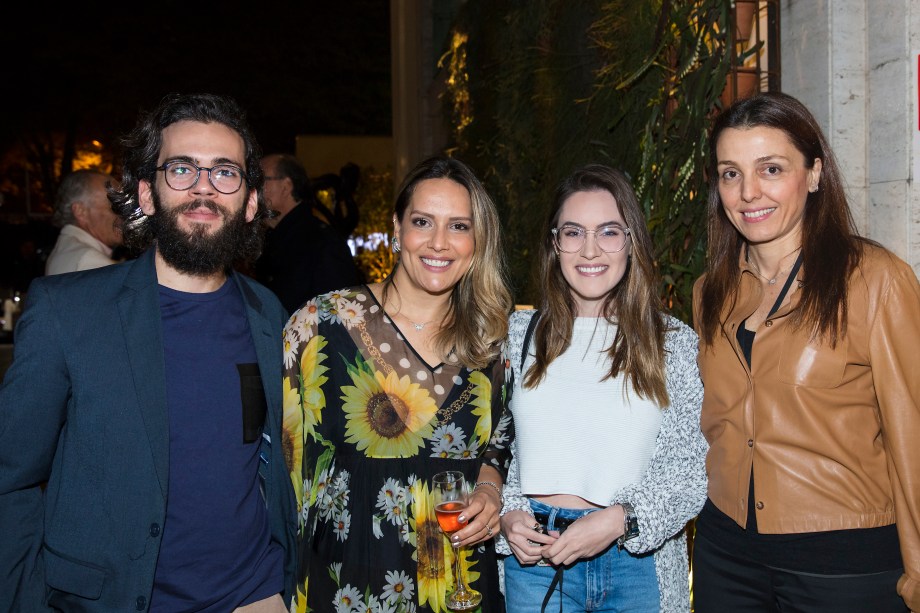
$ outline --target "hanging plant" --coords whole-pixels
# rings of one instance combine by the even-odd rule
[[[623,76],[621,71],[605,70],[600,73],[600,84],[629,94],[643,82],[658,83],[656,91],[648,98],[645,124],[639,137],[641,160],[635,178],[635,187],[646,216],[655,249],[655,257],[663,281],[662,296],[665,305],[675,316],[689,322],[691,318],[692,285],[704,268],[706,236],[708,129],[724,88],[731,63],[726,53],[728,39],[727,34],[731,7],[727,0],[692,2],[673,2],[666,0],[661,3],[660,16],[650,51],[635,72]],[[615,53],[615,44],[606,46],[608,53]]]
[[[465,65],[463,86],[447,89],[445,115],[453,118],[451,152],[475,168],[499,207],[517,302],[537,304],[541,287],[535,278],[535,247],[556,183],[578,166],[599,161],[623,169],[632,179],[645,210],[663,283],[661,294],[666,308],[686,322],[690,317],[692,283],[703,269],[707,188],[705,179],[706,143],[709,121],[724,88],[728,64],[724,55],[730,8],[729,0],[634,2],[630,0],[597,0],[574,3],[562,0],[533,0],[526,3],[467,0],[455,22],[453,43],[441,63],[446,66]],[[464,108],[464,122],[456,121],[457,108]]]

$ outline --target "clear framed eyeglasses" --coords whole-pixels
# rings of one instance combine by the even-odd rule
[[[167,185],[174,190],[181,191],[190,189],[198,183],[201,171],[207,171],[209,181],[215,190],[223,194],[233,194],[241,188],[244,178],[242,169],[234,165],[228,164],[220,164],[209,168],[205,167],[200,167],[189,161],[170,161],[157,168],[156,171],[163,171]]]
[[[556,247],[561,251],[567,253],[576,253],[583,249],[588,234],[593,234],[598,248],[607,253],[615,253],[621,251],[625,246],[630,234],[630,230],[614,224],[597,227],[595,230],[589,230],[577,225],[566,224],[559,228],[551,229]]]

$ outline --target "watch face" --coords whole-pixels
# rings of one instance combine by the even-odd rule
[[[631,504],[626,503],[622,505],[624,510],[624,530],[623,541],[637,537],[639,534],[638,520],[635,514],[634,509]]]

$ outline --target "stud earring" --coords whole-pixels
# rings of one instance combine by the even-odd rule
[[[392,251],[394,254],[400,252],[400,246],[398,238],[394,237],[391,243]]]

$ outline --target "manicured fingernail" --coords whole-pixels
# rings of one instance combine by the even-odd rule
[[[464,515],[460,515],[458,518],[458,522],[461,523],[466,523],[466,518]]]
[[[452,541],[455,543],[459,542],[459,536],[455,535],[453,536],[452,537]]]

